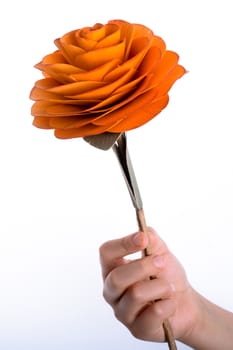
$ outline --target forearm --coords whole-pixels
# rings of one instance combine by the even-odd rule
[[[196,302],[200,311],[199,310],[197,321],[190,333],[185,336],[182,342],[196,350],[217,350],[221,349],[228,350],[233,350],[233,313],[229,312],[214,304],[209,301],[202,296],[195,292],[194,291]]]

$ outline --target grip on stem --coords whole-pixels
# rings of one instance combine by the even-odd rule
[[[147,234],[148,240],[148,245],[143,252],[144,257],[145,256],[148,256],[152,254],[152,250],[151,250],[149,237],[145,219],[145,217],[143,209],[137,209],[136,212],[139,229],[146,234]],[[172,330],[172,329],[168,320],[164,320],[163,325],[164,332],[165,334],[165,338],[168,344],[169,348],[169,350],[177,350],[177,349],[174,336]]]

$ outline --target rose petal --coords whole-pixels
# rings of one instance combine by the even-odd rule
[[[84,93],[85,92],[91,90],[93,90],[99,87],[105,86],[106,84],[105,82],[95,81],[79,81],[81,82],[76,82],[68,84],[56,86],[49,89],[50,92],[53,92],[64,96],[74,96],[72,97],[73,99],[75,95]],[[94,99],[99,99],[96,97],[94,97]]]
[[[79,36],[83,38],[91,40],[97,42],[106,36],[106,25],[103,25],[99,23],[97,23],[92,27],[88,27],[84,28],[79,31]]]
[[[144,92],[142,91],[140,92],[138,88],[136,92],[136,93],[125,99],[122,99],[124,96],[129,94],[141,81],[145,77],[141,77],[139,78],[134,80],[122,86],[118,89],[115,90],[111,96],[105,99],[87,110],[87,111],[94,112],[101,112],[103,113],[110,110],[112,111],[121,107],[137,97]],[[103,109],[104,107],[108,107],[107,109]],[[119,104],[115,102],[120,101]],[[112,104],[115,103],[114,105]]]
[[[41,63],[40,63],[35,66],[35,67],[46,73],[51,77],[63,84],[69,83],[75,81],[75,79],[70,75],[76,73],[83,72],[84,71],[72,65],[68,64],[60,63],[48,65],[45,65]]]
[[[64,45],[60,39],[56,39],[54,42],[55,44],[59,49],[68,62],[71,64],[75,63],[75,59],[77,55],[79,55],[85,52],[84,50],[74,45]]]
[[[143,125],[152,119],[162,111],[167,105],[169,101],[169,97],[170,96],[166,95],[160,97],[151,103],[149,104],[142,104],[141,108],[136,110],[134,108],[126,114],[125,118],[115,126],[113,126],[110,130],[117,133],[119,132],[128,131],[139,127]],[[125,108],[124,111],[125,113]]]
[[[153,76],[152,77],[148,82],[148,87],[154,87],[164,79],[175,67],[178,63],[179,57],[175,52],[170,51],[166,51],[163,56],[162,58],[156,66],[153,72]]]
[[[158,36],[154,35],[152,40],[152,44],[151,45],[156,47],[160,49],[161,53],[161,55],[165,52],[166,48],[166,44],[162,38]]]
[[[51,74],[51,72],[67,75],[72,74],[84,72],[83,70],[70,64],[63,63],[45,64],[41,62],[41,63],[36,64],[35,67],[36,68],[42,71],[44,71],[50,74]]]
[[[123,85],[119,88],[114,91],[113,94],[106,98],[102,101],[96,105],[88,109],[88,111],[94,112],[93,111],[101,112],[105,112],[106,111],[102,108],[106,106],[111,106],[118,101],[121,101],[120,104],[115,104],[114,109],[116,109],[120,107],[122,105],[127,103],[128,99],[123,101],[121,100],[125,95],[129,94],[129,92],[133,90],[138,83],[144,78],[142,77],[141,77],[137,79],[129,82],[128,84]],[[113,108],[112,106],[111,109]]]
[[[66,139],[74,138],[78,137],[82,137],[100,134],[106,131],[106,128],[110,130],[111,127],[114,127],[114,125],[108,126],[98,126],[98,127],[91,124],[89,124],[80,128],[68,129],[55,129],[55,131],[54,133],[57,138]],[[118,124],[118,123],[119,122],[115,123]]]
[[[76,45],[77,43],[76,38],[76,34],[77,30],[72,30],[74,31],[71,31],[63,35],[60,39],[57,39],[54,41],[58,40],[64,45]]]
[[[34,86],[31,91],[30,95],[30,99],[35,100],[33,101],[45,100],[50,101],[51,99],[55,99],[57,96],[57,99],[63,100],[66,99],[55,94],[45,90],[41,89],[37,88],[39,87]]]
[[[83,38],[77,35],[76,39],[77,43],[77,45],[85,51],[89,51],[94,49],[96,45],[96,41],[91,40],[89,39]]]
[[[105,129],[111,130],[111,127],[114,127],[114,125],[108,126],[97,126],[90,124],[89,124],[77,129],[55,129],[54,133],[57,138],[64,139],[69,139],[79,137],[83,137],[88,136],[97,135],[101,134],[107,130]],[[115,123],[116,124],[120,123],[119,122],[119,121]]]
[[[140,49],[138,46],[138,51],[139,52],[135,51],[135,55],[130,59],[125,62],[106,75],[104,79],[106,81],[113,81],[117,79],[121,76],[122,76],[123,72],[128,69],[133,68],[136,70],[144,58],[149,48],[148,44],[149,44],[147,39],[145,38],[141,38],[140,41]]]
[[[114,108],[110,109],[107,113],[103,113],[101,117],[93,121],[95,125],[103,125],[106,123],[111,123],[109,122],[115,123],[117,120],[125,118],[128,113],[129,115],[132,111],[136,111],[140,109],[141,109],[144,104],[150,104],[156,97],[158,93],[157,88],[150,90],[143,94],[132,100],[128,104],[124,105],[120,108],[116,109]],[[137,118],[136,115],[135,118]]]
[[[78,106],[84,105],[84,107],[87,103],[87,101],[85,100],[81,100],[75,101],[72,99],[67,99],[67,98],[56,94],[49,91],[43,90],[36,87],[32,88],[30,95],[30,98],[35,101],[40,101],[42,100],[54,103],[55,104],[62,103],[60,104],[65,104],[80,105]],[[89,100],[88,103],[90,106],[98,104],[101,101],[94,99],[96,100]]]
[[[144,78],[144,76],[140,76],[139,78],[132,80],[128,83],[123,85],[114,91],[114,94],[120,94],[125,93],[123,94],[127,93],[127,95],[130,91],[134,91],[133,90]]]
[[[87,100],[96,98],[97,99],[104,99],[112,94],[114,90],[123,85],[130,80],[135,73],[135,69],[132,69],[127,72],[120,78],[112,83],[108,84],[101,84],[104,85],[96,89],[89,89],[89,91],[88,91],[74,95],[67,95],[68,98],[79,99],[83,99]],[[55,89],[59,89],[54,87],[53,92]]]
[[[35,116],[42,116],[47,117],[54,116],[59,117],[80,115],[86,112],[85,111],[85,110],[79,106],[73,105],[58,104],[47,101],[37,101],[32,105],[31,113]]]
[[[107,98],[102,101],[97,105],[89,109],[89,111],[100,110],[100,109],[117,101],[127,93],[129,93],[143,78],[148,75],[151,70],[158,64],[161,53],[159,48],[152,47],[147,53],[143,60],[143,61],[139,68],[137,75],[139,75],[139,78],[135,79],[115,90],[113,95]],[[135,91],[133,95],[129,96],[129,97],[113,107],[114,110],[120,107],[134,99],[147,90],[148,85],[147,81]],[[149,79],[153,76],[151,75],[147,78]]]
[[[46,78],[42,79],[41,79],[37,81],[36,80],[35,86],[41,89],[48,89],[56,86],[60,86],[60,85],[55,79],[51,78]]]
[[[160,48],[153,46],[151,47],[150,47],[143,60],[141,64],[138,69],[137,75],[140,76],[144,76],[148,74],[150,72],[154,70],[156,66],[159,62],[161,58],[162,54]]]
[[[177,65],[160,84],[157,85],[158,92],[158,96],[164,95],[164,94],[168,92],[176,80],[177,80],[183,76],[186,72],[186,71],[183,66]]]
[[[146,91],[157,86],[160,82],[164,80],[167,76],[176,66],[178,62],[179,56],[174,52],[170,51],[166,51],[163,56],[162,58],[155,67],[150,73],[146,75],[146,77],[143,81],[143,82],[140,86],[140,90],[142,91]]]
[[[135,29],[134,34],[135,38],[144,36],[150,38],[152,38],[154,36],[153,31],[144,25],[140,24],[133,24],[133,25]]]
[[[73,74],[72,73],[71,78],[77,80],[87,80],[92,81],[90,80],[98,81],[102,81],[107,73],[117,66],[120,62],[120,60],[118,59],[114,59],[92,70],[88,71],[84,71],[81,73]]]
[[[117,110],[125,105],[133,102],[142,94],[152,89],[157,88],[157,96],[161,96],[170,89],[174,82],[184,74],[185,70],[183,67],[177,68],[178,55],[171,51],[167,51],[163,58],[163,63],[161,60],[152,74],[148,74],[142,84],[137,88],[135,92],[127,98],[122,100],[119,104],[113,105],[111,113],[115,110]],[[114,92],[119,92],[123,91],[124,87],[123,85],[121,91],[121,88]],[[158,84],[160,84],[161,94],[158,90]],[[111,112],[109,110],[102,116],[107,115]],[[102,118],[97,122],[102,124]],[[164,80],[165,84],[161,85]],[[96,105],[91,108],[95,109]],[[174,69],[176,72],[172,73]],[[169,74],[172,74],[168,77],[168,76]],[[166,84],[166,79],[168,80]],[[145,72],[146,74],[146,67]]]
[[[103,48],[113,46],[120,42],[120,29],[115,25],[108,25],[109,28],[112,27],[112,30],[108,30],[108,28],[106,28],[106,36],[102,39],[96,44],[95,49]]]
[[[121,40],[125,40],[126,44],[126,48],[124,57],[124,61],[127,61],[131,47],[132,42],[134,38],[134,34],[135,28],[129,23],[125,21],[120,21],[116,20],[118,21],[110,21],[110,23],[117,23],[120,27],[121,36]]]
[[[56,51],[52,53],[47,55],[43,58],[41,63],[46,64],[64,63],[66,63],[67,62],[65,58],[59,50]],[[35,66],[36,68],[36,65]]]
[[[125,46],[125,42],[123,41],[118,44],[110,47],[104,48],[99,49],[83,53],[79,55],[76,55],[75,60],[75,64],[79,67],[83,69],[88,70],[93,69],[106,63],[116,58],[122,60],[124,56]]]
[[[120,88],[115,91],[114,91],[113,95],[103,101],[102,101],[97,105],[94,106],[87,110],[90,111],[99,111],[103,112],[103,117],[109,113],[115,110],[116,110],[134,100],[139,96],[145,92],[144,85],[145,84],[141,83],[137,89],[125,99],[121,99],[122,93],[124,97],[126,92],[124,88],[128,84],[122,86],[122,91],[121,88]],[[114,104],[111,105],[111,108],[108,108],[106,112],[106,110],[100,110],[100,108],[102,108],[108,104],[110,105],[110,104],[112,97],[115,101],[119,101],[118,103]],[[140,78],[137,79],[139,80],[135,80],[134,83],[140,83]],[[130,81],[129,86],[133,89],[134,86]],[[142,76],[142,81],[143,81],[144,76],[143,78]],[[116,93],[116,97],[113,96],[115,96]],[[117,98],[118,95],[119,98]],[[118,92],[121,91],[120,93]]]
[[[81,117],[64,117],[62,118],[58,117],[48,118],[50,127],[56,129],[65,129],[80,128],[86,125],[91,123],[93,118],[91,117],[83,117],[79,116]]]
[[[51,127],[49,123],[49,118],[45,117],[34,117],[33,123],[32,124],[36,127],[43,129],[51,129]]]
[[[112,20],[108,22],[110,23],[114,23],[118,25],[119,25],[121,33],[121,40],[125,40],[126,42],[126,48],[125,52],[124,61],[128,60],[129,54],[131,50],[131,46],[134,39],[141,37],[146,37],[150,40],[153,36],[153,32],[145,26],[137,24],[132,24],[128,22],[121,20]]]
[[[147,80],[143,77],[141,78],[143,78],[141,83],[140,83],[135,91],[126,98],[121,100],[120,101],[120,102],[111,106],[111,110],[109,112],[109,107],[107,112],[103,113],[103,117],[104,116],[113,111],[116,110],[132,101],[134,101],[137,97],[146,92],[149,90]],[[90,110],[95,111],[93,110],[97,109],[97,106],[93,106]],[[115,93],[119,92],[120,89],[118,89],[113,93]],[[124,86],[122,86],[122,91],[124,94]],[[141,81],[138,78],[137,83]],[[148,77],[149,80],[151,75],[149,76]],[[98,106],[99,108],[99,105]]]
[[[100,112],[103,113],[112,109],[112,107],[111,106],[122,99],[128,92],[129,91],[123,91],[123,92],[115,94],[115,92],[107,98],[90,108],[87,109],[88,112],[95,113],[95,112],[100,113]]]
[[[145,62],[142,67],[139,68],[139,71],[146,77],[136,90],[130,95],[125,99],[124,99],[117,104],[112,106],[112,111],[117,109],[127,104],[135,99],[139,96],[144,93],[149,89],[152,89],[154,86],[150,84],[152,79],[157,71],[157,64],[161,62],[160,61],[156,61],[154,62],[154,66],[149,67],[152,62],[151,60],[154,54],[157,59],[159,55],[159,51],[155,48],[150,48],[152,49],[148,52],[148,56],[145,56]],[[116,94],[124,91],[125,86],[127,90],[127,84],[121,87],[115,91]],[[103,100],[103,105],[101,102],[98,106],[93,106],[91,110],[96,110],[97,108],[101,108],[105,105],[106,105]],[[165,61],[163,64],[163,71],[165,66],[167,65],[167,58],[170,63],[170,55],[169,53],[166,57]],[[175,61],[176,62],[177,57],[172,54],[172,57]],[[134,81],[134,83],[139,83],[140,79]],[[152,69],[156,67],[156,71]],[[162,77],[158,75],[158,79]],[[153,72],[149,74],[150,70]],[[157,83],[155,80],[155,87]],[[163,78],[164,73],[164,71],[162,76]],[[133,83],[132,86],[133,88]]]

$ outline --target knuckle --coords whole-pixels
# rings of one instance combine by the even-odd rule
[[[101,259],[108,260],[110,259],[111,261],[111,254],[110,245],[111,241],[107,241],[100,245],[99,250],[99,255]]]
[[[157,319],[162,319],[163,317],[164,311],[161,305],[156,303],[154,305],[154,313]]]
[[[115,302],[116,295],[116,291],[118,291],[120,285],[119,281],[118,274],[117,270],[112,270],[107,276],[104,282],[104,286],[102,294],[104,299],[111,305]]]
[[[127,320],[125,316],[122,312],[118,307],[116,307],[113,309],[115,318],[126,326],[128,327],[129,326]]]
[[[173,285],[170,283],[165,279],[160,279],[160,298],[166,300],[164,299],[169,299],[174,298],[175,291]]]
[[[165,300],[167,301],[156,302],[154,303],[153,308],[154,317],[157,321],[157,322],[162,324],[163,323],[165,319],[167,319],[173,315],[175,311],[175,305],[174,301],[170,300]]]
[[[117,320],[118,320],[123,324],[124,324],[129,330],[133,321],[132,316],[130,313],[126,312],[124,308],[122,308],[120,304],[118,304],[113,308],[114,314],[115,316]]]
[[[125,236],[127,237],[123,237],[121,241],[121,244],[124,254],[128,254],[131,253],[132,249],[132,244],[129,238],[129,236]]]
[[[106,279],[106,282],[105,282],[108,287],[112,290],[114,290],[118,289],[119,283],[120,285],[119,278],[119,274],[117,269],[115,269],[111,271],[108,275]]]
[[[165,298],[169,299],[174,298],[175,294],[175,290],[173,284],[169,283],[168,281],[164,281],[164,294]]]
[[[137,269],[140,275],[141,276],[146,278],[146,277],[150,278],[149,277],[151,270],[151,258],[145,257],[146,258],[139,259],[137,262]]]
[[[140,282],[136,283],[132,286],[130,287],[129,288],[127,293],[129,298],[132,302],[136,304],[141,303],[144,299],[144,293],[142,293]]]
[[[99,248],[99,254],[100,258],[102,258],[106,255],[107,247],[107,243],[106,242],[102,244]]]

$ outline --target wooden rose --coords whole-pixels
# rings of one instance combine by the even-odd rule
[[[86,27],[72,31],[55,40],[57,50],[45,56],[35,67],[42,71],[44,78],[35,82],[29,97],[34,101],[31,111],[33,118],[33,126],[44,129],[53,129],[57,138],[66,139],[82,137],[95,147],[106,150],[112,148],[118,158],[137,216],[139,228],[146,232],[146,224],[141,197],[127,147],[126,132],[139,127],[148,122],[162,111],[167,105],[169,101],[168,93],[174,82],[185,74],[185,68],[178,63],[179,57],[175,52],[167,50],[164,40],[156,35],[144,25],[131,23],[121,20],[111,20],[105,25],[98,23],[91,27]],[[171,350],[177,349],[169,322],[165,320],[163,325],[166,339]],[[150,254],[150,243],[144,252],[145,256]]]

